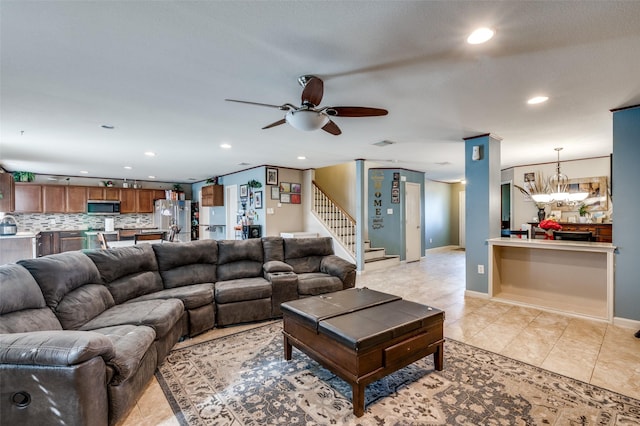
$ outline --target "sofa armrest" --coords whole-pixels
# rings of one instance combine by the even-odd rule
[[[108,337],[95,332],[85,331],[59,331],[41,331],[21,333],[0,334],[0,364],[36,365],[53,366],[66,366],[80,364],[93,358],[101,356],[106,363],[115,356],[115,350],[112,343]]]
[[[263,270],[265,274],[265,278],[268,279],[267,276],[270,273],[274,273],[293,272],[293,267],[285,262],[279,261],[269,261],[263,264]]]
[[[283,315],[280,309],[280,304],[287,301],[298,299],[298,275],[292,272],[276,272],[266,273],[265,271],[265,278],[272,284],[272,317],[279,317]]]
[[[327,274],[338,277],[343,283],[343,289],[351,288],[355,286],[356,269],[356,265],[336,255],[329,255],[322,258],[320,265],[320,271]]]

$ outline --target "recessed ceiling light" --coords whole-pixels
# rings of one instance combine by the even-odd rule
[[[224,143],[220,145],[221,148],[226,149],[230,149],[232,146],[231,145],[227,143]]]
[[[132,170],[132,166],[124,166],[123,168],[127,170]]]
[[[297,159],[300,160],[304,160],[307,158],[304,156],[298,156]]]
[[[475,30],[468,36],[467,41],[470,44],[481,44],[486,42],[492,38],[495,34],[494,30],[484,27],[483,28],[479,28]]]
[[[144,153],[147,156],[154,157],[156,154],[154,152],[148,151]]]
[[[537,104],[545,102],[549,99],[547,96],[537,96],[532,98],[531,98],[528,100],[527,101],[528,104]]]
[[[153,179],[157,178],[155,177],[157,176],[149,175],[148,178]]]
[[[82,170],[78,173],[84,174],[88,174],[89,172],[85,170]]]
[[[104,124],[100,126],[101,128],[111,130],[115,129],[115,126],[107,124]]]

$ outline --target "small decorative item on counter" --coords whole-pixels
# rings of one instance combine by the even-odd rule
[[[215,176],[208,178],[206,181],[207,184],[212,184],[217,185],[218,183],[218,176]]]
[[[103,181],[104,186],[107,187],[112,187],[114,186],[114,182],[110,180],[106,181]]]
[[[124,179],[122,184],[123,188],[129,188],[129,183],[128,183],[126,178]]]
[[[558,231],[562,229],[562,227],[556,220],[552,219],[547,219],[542,221],[541,221],[538,226],[540,228],[544,230],[545,230],[545,239],[553,239],[553,231],[556,230]]]

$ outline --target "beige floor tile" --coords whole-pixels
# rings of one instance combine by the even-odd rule
[[[566,328],[561,338],[562,339],[569,339],[581,342],[588,345],[600,345],[602,344],[607,327],[606,323],[586,319],[576,318],[572,318]]]
[[[605,388],[640,400],[640,361],[638,358],[631,360],[625,357],[621,357],[616,359],[610,359],[606,360],[598,359],[592,375],[591,384]]]
[[[494,352],[500,353],[519,333],[520,329],[504,324],[493,323],[482,329],[466,342],[471,345],[485,349]]]
[[[515,359],[537,366],[541,365],[551,351],[560,335],[560,333],[555,333],[544,330],[537,330],[533,328],[525,328],[512,340],[509,343],[500,353],[505,356]]]
[[[589,382],[599,353],[599,346],[590,345],[586,345],[578,341],[561,338],[556,343],[541,365],[541,367],[563,375],[587,382]]]

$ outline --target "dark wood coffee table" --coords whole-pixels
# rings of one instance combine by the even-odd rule
[[[286,302],[280,306],[283,313],[284,356],[287,361],[291,359],[294,346],[343,379],[351,385],[353,395],[352,400],[354,414],[359,417],[364,414],[364,396],[366,385],[373,382],[430,354],[434,354],[435,370],[443,370],[443,333],[444,311],[432,307],[404,300],[396,296],[363,288],[347,290]]]

